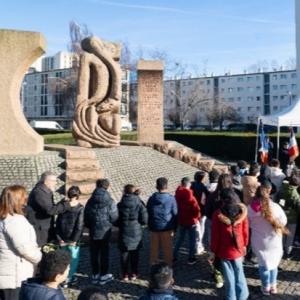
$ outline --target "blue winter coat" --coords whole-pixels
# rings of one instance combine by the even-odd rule
[[[66,300],[61,289],[60,288],[58,289],[50,288],[43,284],[41,280],[36,278],[32,278],[28,280],[23,282],[20,293],[19,298],[21,300]]]
[[[149,199],[147,204],[148,216],[148,226],[150,230],[156,232],[173,230],[176,228],[177,206],[176,202],[175,197],[168,193],[164,193],[156,192]]]
[[[146,294],[138,299],[141,300],[179,300],[173,293],[173,291],[171,290],[162,291],[148,290]]]

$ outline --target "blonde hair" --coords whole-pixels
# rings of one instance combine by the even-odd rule
[[[270,197],[268,189],[261,185],[258,189],[258,195],[260,199],[261,205],[261,212],[264,219],[269,222],[275,231],[276,233],[280,233],[285,235],[289,235],[289,230],[283,225],[275,219],[272,213],[271,207],[270,204]]]
[[[23,215],[24,214],[23,207],[27,202],[27,194],[26,190],[23,186],[17,185],[12,185],[14,186],[10,186],[3,189],[0,199],[0,219],[5,219],[8,215],[19,214]]]

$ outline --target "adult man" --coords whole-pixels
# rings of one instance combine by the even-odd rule
[[[109,245],[112,225],[118,218],[118,210],[116,204],[110,195],[108,191],[110,184],[109,179],[101,179],[96,182],[96,188],[86,205],[84,215],[84,222],[90,233],[90,247],[92,271],[92,284],[105,284],[113,279],[113,274],[108,273],[109,265]],[[99,256],[100,258],[100,267],[99,264]]]
[[[284,143],[283,141],[282,147],[280,149],[279,153],[279,157],[280,165],[284,173],[286,173],[288,166],[288,165],[290,161],[289,150],[288,152],[289,147],[289,143],[290,142],[286,141]]]
[[[37,237],[37,242],[40,247],[44,245],[55,237],[54,234],[54,216],[64,212],[70,209],[70,204],[66,201],[61,201],[56,204],[54,203],[53,194],[55,190],[57,178],[55,174],[51,171],[47,171],[41,175],[40,181],[39,181],[30,194],[28,203],[27,212],[27,217],[29,221],[35,229]]]
[[[164,257],[164,261],[170,266],[172,266],[173,257],[172,252],[173,240],[173,236],[176,225],[177,207],[175,197],[168,193],[168,180],[163,177],[157,179],[156,183],[156,187],[158,191],[152,195],[149,199],[147,204],[148,216],[148,224],[150,232],[150,240],[151,244],[150,253],[150,263],[154,264],[158,262],[159,247],[161,246],[163,253]]]

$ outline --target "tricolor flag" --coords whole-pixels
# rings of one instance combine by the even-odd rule
[[[293,161],[299,156],[299,149],[298,147],[296,138],[292,126],[290,129],[290,135],[289,146],[288,153],[290,157],[290,160]]]
[[[260,152],[260,159],[262,164],[264,164],[268,163],[268,156],[269,148],[268,137],[265,135],[262,121],[260,121],[259,135],[260,137],[260,147],[258,151]]]

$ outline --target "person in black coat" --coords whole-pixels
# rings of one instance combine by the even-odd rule
[[[70,204],[66,201],[61,201],[56,204],[54,203],[53,194],[55,190],[57,178],[55,174],[49,171],[47,171],[41,175],[41,179],[30,193],[28,203],[26,210],[26,215],[28,220],[33,226],[35,230],[37,237],[37,242],[40,248],[41,247],[51,240],[55,239],[54,222],[54,216],[62,213],[70,209]]]
[[[143,233],[142,226],[147,224],[148,220],[148,216],[146,207],[138,195],[139,192],[134,185],[129,184],[124,187],[124,193],[122,198],[118,205],[119,218],[116,224],[119,228],[119,246],[121,253],[121,263],[123,278],[125,281],[129,280],[129,265],[130,263],[131,271],[130,278],[134,281],[137,277],[138,272],[139,250],[142,243]]]
[[[284,173],[286,173],[288,167],[289,161],[290,163],[290,158],[288,148],[289,150],[289,145],[288,141],[285,141],[280,149],[279,153],[279,157],[280,165]]]
[[[70,252],[72,259],[70,267],[70,271],[66,282],[64,287],[68,287],[72,283],[74,279],[73,277],[78,268],[80,248],[79,241],[81,237],[83,230],[84,224],[83,220],[84,214],[84,207],[80,204],[79,199],[81,193],[78,186],[73,186],[69,188],[67,193],[70,203],[71,209],[59,215],[56,221],[56,236],[61,247],[65,250]]]
[[[92,266],[92,283],[95,284],[99,283],[104,284],[113,279],[113,275],[108,273],[109,265],[109,244],[112,226],[118,220],[118,210],[116,204],[109,194],[108,189],[110,184],[108,179],[101,179],[96,182],[96,188],[86,205],[84,213],[84,224],[89,229],[90,237],[91,264]],[[99,264],[99,255],[100,257],[100,267]]]

